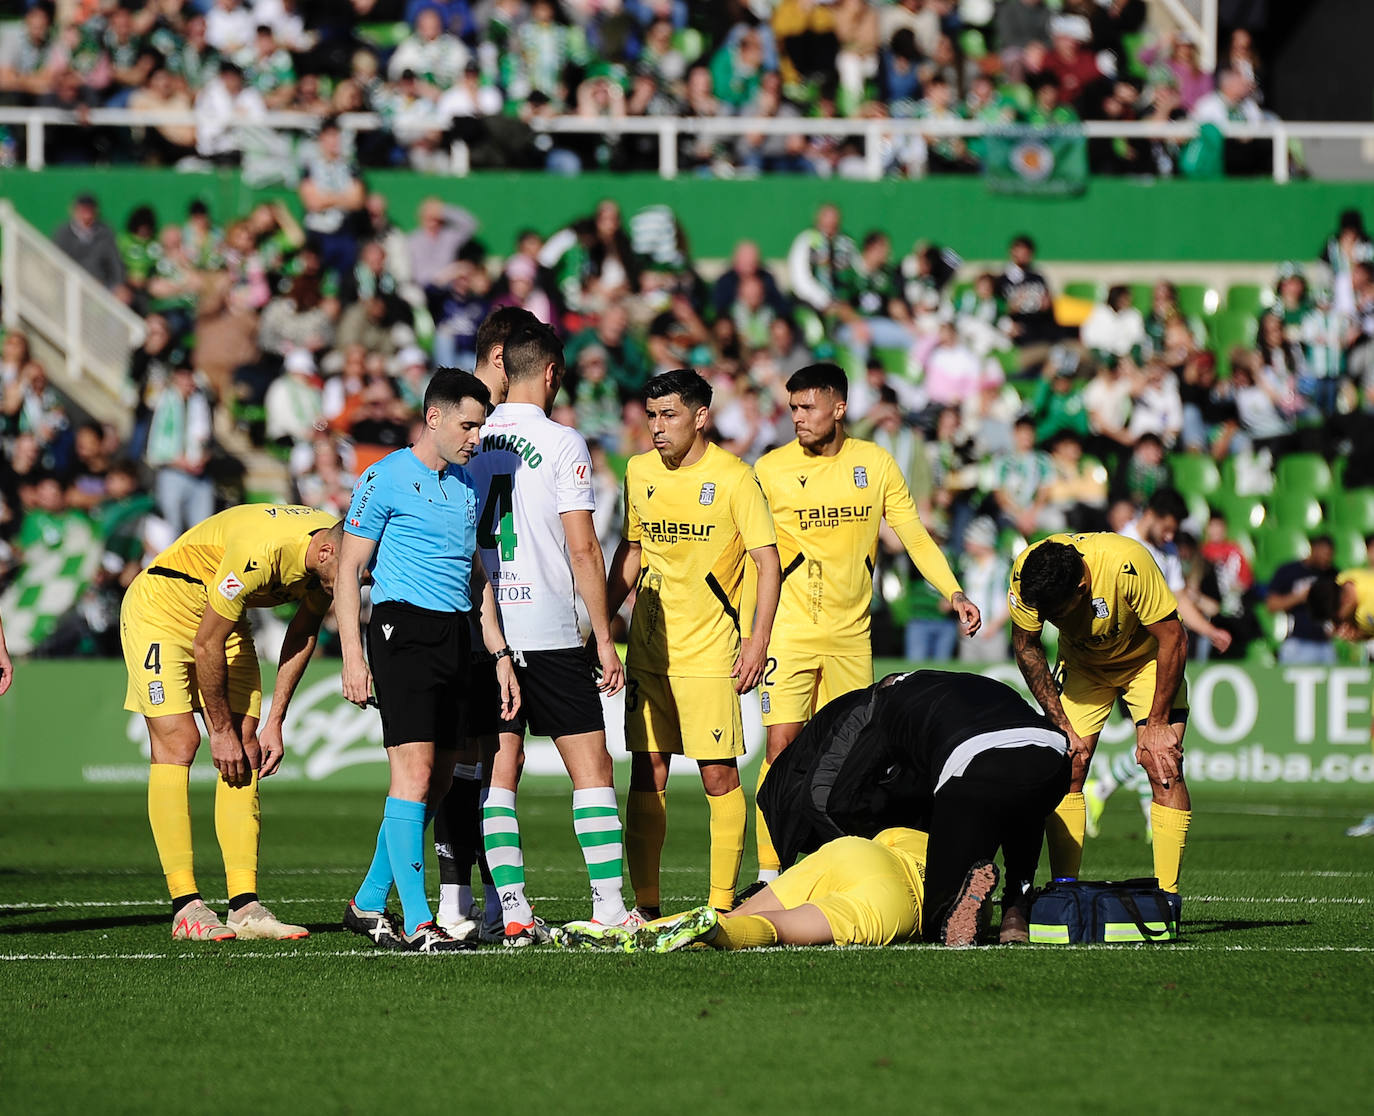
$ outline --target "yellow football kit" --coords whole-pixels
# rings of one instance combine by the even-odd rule
[[[700,460],[670,471],[655,451],[636,456],[627,464],[625,538],[641,546],[641,563],[628,639],[626,733],[629,750],[684,754],[693,759],[726,759],[743,754],[744,745],[738,698],[730,676],[741,650],[740,626],[747,552],[776,542],[773,523],[751,467],[715,445],[709,445]]]
[[[1091,608],[1077,610],[1059,625],[1059,663],[1055,670],[1063,708],[1076,734],[1083,737],[1095,736],[1102,729],[1118,696],[1123,698],[1137,724],[1146,720],[1154,701],[1158,643],[1147,627],[1177,612],[1177,602],[1149,551],[1140,543],[1109,532],[1054,536],[1044,540],[1071,545],[1082,555],[1090,575]],[[1043,542],[1026,549],[1013,564],[1008,600],[1014,625],[1037,634],[1044,624],[1036,611],[1026,606],[1019,597],[1019,579],[1027,555]],[[1186,682],[1182,681],[1172,706],[1176,718],[1183,715],[1188,707]]]
[[[1369,640],[1374,639],[1374,570],[1363,568],[1345,570],[1338,575],[1337,582],[1339,586],[1352,585],[1356,593],[1356,609],[1351,621],[1362,639]]]
[[[770,661],[760,693],[764,725],[801,723],[834,697],[872,685],[870,613],[880,523],[885,519],[907,548],[922,575],[947,599],[960,589],[942,552],[923,526],[903,477],[890,453],[871,442],[847,436],[834,457],[808,453],[796,440],[762,457],[755,468],[776,526],[783,580],[778,611],[770,644]]]
[[[837,838],[780,875],[769,885],[787,910],[809,903],[823,911],[837,945],[883,945],[920,938],[928,835],[923,832],[902,827],[883,830],[871,840],[855,836]]]
[[[226,642],[230,711],[258,717],[261,704],[261,682],[257,656],[245,610],[250,607],[271,607],[298,599],[319,616],[327,612],[332,599],[304,567],[311,534],[334,526],[337,516],[295,505],[251,504],[220,512],[185,532],[132,582],[121,607],[121,638],[128,675],[125,708],[152,718],[202,709],[203,701],[195,676],[193,641],[207,606],[236,625]]]

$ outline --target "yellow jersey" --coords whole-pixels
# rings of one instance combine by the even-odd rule
[[[1056,535],[1025,549],[1017,558],[1012,568],[1008,600],[1014,625],[1030,632],[1040,633],[1043,623],[1037,612],[1024,604],[1019,597],[1019,583],[1026,556],[1047,541],[1072,545],[1084,559],[1090,576],[1090,600],[1058,622],[1060,658],[1069,663],[1098,668],[1151,657],[1157,652],[1157,639],[1145,629],[1177,612],[1177,602],[1151,554],[1141,543],[1110,532]]]
[[[945,558],[925,529],[900,470],[889,452],[871,442],[847,436],[835,456],[808,454],[796,440],[764,455],[756,465],[757,478],[771,509],[777,534],[783,581],[771,645],[830,655],[870,655],[870,612],[880,523],[885,519],[905,544],[921,572],[946,599],[960,588]]]
[[[1358,568],[1341,572],[1337,579],[1338,585],[1342,587],[1347,584],[1353,585],[1356,591],[1356,611],[1351,620],[1363,639],[1374,639],[1374,571],[1366,568]]]
[[[701,677],[729,677],[740,652],[740,611],[748,551],[776,543],[773,522],[751,467],[715,445],[709,445],[701,458],[691,465],[669,470],[655,450],[634,457],[628,462],[625,485],[625,539],[641,546],[641,563],[628,639],[627,664],[648,673]]]
[[[168,613],[193,631],[198,627],[207,605],[227,620],[239,621],[248,607],[271,607],[301,599],[316,615],[328,612],[332,599],[304,567],[311,534],[332,528],[338,516],[302,506],[270,504],[248,504],[222,511],[186,531],[155,559],[143,576],[156,579],[154,584],[166,592]]]

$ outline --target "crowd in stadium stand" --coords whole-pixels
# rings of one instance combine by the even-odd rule
[[[69,0],[36,0],[0,40],[0,102],[75,110],[83,126],[49,129],[48,162],[124,161],[234,163],[258,140],[244,127],[276,109],[325,117],[359,110],[380,113],[385,130],[358,134],[356,156],[366,165],[447,171],[454,140],[466,142],[472,165],[544,167],[562,173],[658,166],[658,137],[536,133],[530,123],[541,117],[701,117],[961,119],[1052,126],[1083,120],[1253,122],[1263,117],[1262,69],[1248,32],[1241,27],[1223,44],[1215,73],[1202,70],[1197,44],[1177,33],[1147,33],[1145,0],[1064,0],[1053,9],[1042,0],[778,0],[701,4],[670,0]],[[679,138],[678,163],[685,172],[727,175],[774,171],[843,176],[867,173],[858,139],[750,134]],[[1201,173],[1211,151],[1228,173],[1264,173],[1271,164],[1267,146],[1211,134],[1192,147],[1159,140],[1093,140],[1088,149],[1093,172],[1119,174]],[[968,173],[978,170],[983,154],[979,139],[913,136],[886,144],[882,161],[887,174]],[[81,111],[96,107],[194,111],[194,124],[131,130],[92,124]],[[23,132],[0,136],[0,160],[19,158]]]
[[[1006,655],[1006,563],[1024,543],[1054,531],[1122,528],[1160,489],[1178,488],[1187,509],[1179,542],[1200,607],[1236,637],[1231,656],[1294,637],[1330,643],[1304,621],[1303,597],[1315,569],[1365,564],[1365,535],[1374,531],[1374,251],[1358,211],[1344,213],[1319,259],[1276,266],[1272,286],[1238,284],[1223,293],[1170,281],[1058,291],[1037,265],[1031,236],[1015,237],[1002,264],[972,269],[947,245],[894,246],[882,229],[853,229],[836,205],[821,205],[783,259],[764,262],[755,243],[740,241],[729,259],[698,269],[671,209],[655,205],[627,215],[611,200],[564,228],[526,228],[509,245],[484,242],[480,216],[430,197],[401,229],[325,131],[299,188],[301,220],[281,202],[217,214],[198,201],[181,214],[138,205],[114,232],[91,196],[77,197],[53,240],[147,319],[147,337],[128,369],[138,408],[127,444],[99,425],[72,422],[19,332],[0,351],[0,401],[8,450],[0,491],[5,557],[11,569],[46,517],[76,510],[129,529],[126,516],[157,510],[148,547],[212,512],[233,472],[216,431],[232,429],[289,467],[293,499],[341,513],[360,469],[408,440],[428,376],[435,366],[472,367],[477,327],[492,308],[519,304],[554,324],[565,341],[568,377],[554,416],[587,435],[598,467],[598,527],[608,549],[618,540],[618,475],[627,456],[650,449],[639,391],[655,372],[686,365],[702,369],[714,386],[713,437],[747,461],[792,438],[785,381],[814,360],[836,360],[850,372],[850,428],[893,452],[929,526],[959,566],[970,594],[986,610],[988,635],[958,653],[997,659]],[[902,558],[888,559],[878,572],[876,647],[938,659],[955,653],[955,624]],[[122,539],[101,572],[113,599],[144,556],[138,540]]]

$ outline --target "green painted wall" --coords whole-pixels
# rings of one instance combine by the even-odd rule
[[[991,195],[978,180],[949,178],[916,181],[846,182],[787,177],[734,181],[689,178],[665,181],[650,175],[589,175],[570,180],[541,174],[483,173],[464,179],[426,177],[399,171],[369,172],[368,185],[388,195],[394,219],[409,228],[420,200],[431,193],[469,208],[483,220],[482,236],[495,252],[504,253],[517,229],[529,225],[547,233],[590,209],[600,197],[615,197],[628,211],[651,202],[673,205],[689,234],[694,254],[701,258],[725,257],[739,238],[755,237],[769,258],[779,258],[822,200],[835,200],[844,207],[846,228],[857,235],[877,226],[887,230],[901,248],[920,236],[945,244],[971,259],[1000,258],[1011,235],[1027,230],[1037,238],[1043,259],[1066,261],[1266,261],[1313,258],[1344,207],[1356,206],[1374,223],[1374,186],[1356,183],[1302,182],[1279,187],[1267,181],[1149,182],[1096,179],[1080,199],[1022,198]],[[55,168],[35,173],[20,170],[0,171],[0,192],[42,230],[58,225],[72,196],[89,189],[103,199],[107,220],[118,225],[136,204],[152,203],[163,220],[182,214],[191,198],[204,197],[219,221],[241,214],[258,197],[281,196],[283,191],[255,191],[242,186],[236,173],[192,174],[140,169]]]

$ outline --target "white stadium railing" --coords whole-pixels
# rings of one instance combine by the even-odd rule
[[[930,120],[871,118],[778,119],[727,116],[704,118],[668,117],[610,117],[588,118],[566,116],[536,119],[531,124],[538,131],[557,134],[658,137],[659,143],[659,174],[666,179],[678,176],[678,142],[682,137],[701,136],[785,135],[858,137],[863,143],[866,178],[884,177],[884,145],[903,137],[978,137],[1007,130],[1008,126],[973,120],[950,119]],[[26,164],[29,170],[40,170],[44,165],[44,135],[49,128],[91,125],[112,127],[195,126],[196,118],[192,111],[108,109],[89,110],[79,121],[75,113],[57,109],[0,108],[0,124],[23,127],[26,138]],[[1284,184],[1290,180],[1289,143],[1295,140],[1351,140],[1374,146],[1374,123],[1284,121],[1275,119],[1252,124],[1228,123],[1222,129],[1227,138],[1272,142],[1272,178]],[[1167,123],[1087,121],[1071,127],[1087,138],[1161,139],[1187,142],[1197,135],[1199,124],[1188,120]],[[271,113],[245,127],[309,133],[318,129],[321,118],[305,113]],[[352,113],[339,118],[345,133],[380,130],[387,126],[377,113]],[[466,168],[465,150],[460,150],[454,166]]]

